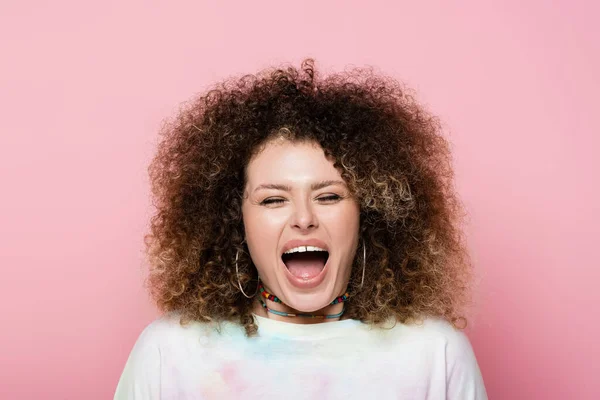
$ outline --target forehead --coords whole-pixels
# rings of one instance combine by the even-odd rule
[[[326,158],[323,150],[319,144],[312,142],[293,142],[283,139],[269,141],[251,160],[246,167],[246,175],[247,183],[252,186],[267,182],[292,182],[311,181],[325,179],[340,179],[342,174],[333,166],[333,161]]]

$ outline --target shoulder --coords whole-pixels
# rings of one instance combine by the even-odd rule
[[[238,335],[242,333],[243,329],[234,323],[224,321],[217,324],[194,321],[183,323],[179,314],[175,313],[170,313],[162,316],[149,323],[140,334],[136,344],[142,347],[149,348],[161,348],[177,346],[183,347],[187,344],[192,345],[202,344],[205,340],[217,336],[227,336]]]
[[[392,329],[399,340],[406,341],[418,341],[436,348],[443,353],[449,365],[461,360],[472,362],[475,358],[471,344],[466,334],[463,330],[458,329],[448,321],[444,319],[436,317],[428,317],[413,323],[397,323]]]
[[[447,361],[451,364],[462,359],[471,362],[475,360],[474,352],[468,337],[464,331],[456,328],[448,321],[444,319],[431,317],[423,320],[422,325],[413,327],[415,331],[429,337],[438,339],[444,343]]]
[[[399,334],[407,340],[417,340],[430,349],[436,348],[444,360],[447,385],[448,399],[488,399],[480,369],[470,342],[465,332],[456,328],[449,321],[439,318],[426,318],[418,323],[410,324],[399,324],[392,329],[398,330]]]
[[[178,330],[176,322],[173,318],[167,317],[162,317],[150,323],[141,331],[130,352],[119,380],[114,397],[115,400],[127,399],[159,399],[161,396],[161,348],[172,339]]]
[[[219,332],[225,333],[224,337],[235,335],[239,330],[230,323],[221,323],[219,327],[211,324],[194,321],[185,324],[181,323],[180,314],[167,314],[149,323],[139,335],[129,355],[117,386],[114,399],[160,399],[161,393],[162,370],[167,366],[177,364],[184,360],[189,359],[189,354],[206,346],[212,338],[218,338]]]
[[[458,329],[448,321],[441,318],[430,317],[422,320],[421,324],[411,325],[411,329],[414,333],[441,340],[445,342],[448,349],[463,348],[466,346],[470,347],[470,343],[468,338],[464,331]]]
[[[183,336],[189,335],[189,330],[181,325],[177,316],[173,315],[165,315],[154,320],[147,324],[139,334],[134,344],[131,355],[136,358],[159,357],[159,349],[174,340]]]
[[[200,323],[194,322],[183,325],[178,314],[167,314],[156,319],[147,324],[140,334],[136,343],[148,347],[161,345],[169,342],[173,339],[188,336],[195,331],[198,331]]]
[[[387,335],[392,336],[398,340],[407,341],[417,340],[422,341],[442,342],[451,347],[461,347],[469,344],[469,340],[464,332],[454,327],[451,323],[444,319],[435,317],[427,317],[415,322],[402,323],[395,321],[389,321],[381,327],[383,332]]]

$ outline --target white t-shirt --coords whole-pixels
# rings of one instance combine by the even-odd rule
[[[487,398],[481,374],[469,340],[463,332],[456,330],[446,321],[439,319],[425,319],[421,325],[396,324],[392,329],[375,328],[356,320],[346,320],[306,325],[284,322],[256,316],[259,336],[248,338],[240,325],[222,322],[220,333],[207,324],[197,322],[181,327],[177,316],[171,315],[157,319],[146,327],[135,344],[126,364],[115,393],[115,400],[194,399],[266,399],[270,400],[323,399],[377,399],[482,400]]]

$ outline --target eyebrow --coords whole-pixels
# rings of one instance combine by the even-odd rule
[[[345,182],[338,180],[327,180],[311,184],[311,190],[313,191],[321,189],[325,187],[337,185],[344,186],[346,185]],[[255,188],[254,192],[263,189],[272,189],[285,191],[290,193],[292,189],[289,185],[279,184],[261,184]]]

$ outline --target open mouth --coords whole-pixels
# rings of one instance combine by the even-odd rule
[[[303,252],[283,253],[282,260],[285,265],[291,274],[296,277],[305,280],[311,279],[319,275],[324,268],[329,257],[329,252],[321,250],[317,251],[312,251],[308,250]]]

